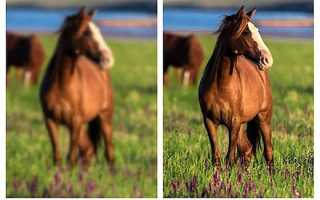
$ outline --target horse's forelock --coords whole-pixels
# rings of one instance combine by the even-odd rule
[[[246,29],[247,25],[250,20],[248,17],[244,16],[240,18],[237,24],[237,26],[236,26],[232,37],[235,39],[239,38],[242,34],[245,29]]]
[[[224,33],[224,34],[229,34],[224,36],[226,37],[236,39],[240,37],[244,30],[245,30],[250,19],[249,17],[244,15],[245,16],[237,17],[236,15],[233,15],[229,16],[225,16],[222,22],[217,31],[217,33],[225,32]]]

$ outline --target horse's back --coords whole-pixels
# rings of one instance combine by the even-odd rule
[[[7,61],[7,65],[13,65],[20,66],[27,65],[30,61],[30,51],[31,43],[29,38],[25,36],[12,33],[8,32],[6,35],[6,47]]]
[[[200,67],[204,57],[203,49],[201,44],[199,40],[193,35],[186,35],[186,36],[170,33],[164,33],[164,62],[175,67],[181,67],[185,65],[191,65],[196,67]]]
[[[35,35],[34,34],[29,36],[21,35],[9,32],[8,31],[6,35],[7,51],[7,65],[14,65],[18,67],[26,67],[26,66],[34,68],[39,68],[41,67],[43,63],[45,58],[45,54],[44,49],[41,42],[39,38]]]
[[[44,62],[45,56],[45,51],[43,46],[41,42],[39,37],[33,34],[33,35],[30,36],[31,44],[30,55],[32,66],[32,67],[39,68],[41,67]]]

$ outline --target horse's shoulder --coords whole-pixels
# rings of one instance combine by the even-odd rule
[[[236,66],[238,71],[245,71],[256,72],[258,71],[258,67],[257,65],[252,62],[254,61],[249,60],[249,59],[242,55],[237,57],[237,64]]]

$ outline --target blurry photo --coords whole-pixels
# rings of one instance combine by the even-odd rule
[[[133,1],[96,0],[90,1],[47,1],[31,0],[25,1],[7,0],[6,20],[6,120],[6,197],[156,197],[157,187],[157,102],[157,38],[157,0]]]

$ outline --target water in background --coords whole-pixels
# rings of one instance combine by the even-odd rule
[[[78,11],[74,9],[51,9],[29,8],[12,8],[8,7],[6,15],[7,19],[7,30],[11,31],[22,32],[53,32],[57,31],[63,22],[65,17]],[[101,30],[103,34],[115,36],[138,37],[143,37],[152,38],[156,36],[156,27],[114,27],[102,26]],[[106,19],[149,19],[156,16],[149,13],[140,12],[132,11],[112,11],[98,10],[94,18],[95,20]]]
[[[217,30],[221,22],[225,15],[233,14],[236,11],[232,10],[212,10],[192,8],[187,8],[183,9],[179,8],[165,8],[164,11],[164,30],[172,31],[185,32],[213,32]],[[294,37],[313,38],[313,27],[259,27],[259,31],[263,34],[268,35],[290,37]],[[299,12],[289,11],[259,11],[259,9],[254,17],[254,20],[288,19],[313,19],[313,15],[310,13]]]

